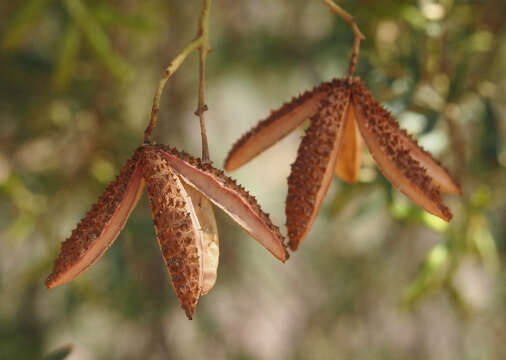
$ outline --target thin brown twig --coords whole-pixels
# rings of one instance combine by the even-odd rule
[[[202,42],[199,48],[199,96],[197,109],[195,113],[199,118],[200,122],[202,145],[202,161],[206,163],[210,162],[209,149],[208,144],[206,127],[204,115],[204,112],[208,110],[206,102],[206,61],[207,55],[211,50],[209,40],[209,24],[211,0],[203,0],[204,4],[199,22],[199,28],[197,36],[202,38]]]
[[[320,0],[329,7],[330,11],[340,16],[343,20],[349,24],[352,30],[354,35],[354,39],[353,50],[349,66],[348,73],[348,81],[351,82],[357,64],[360,46],[360,41],[365,40],[365,36],[360,31],[356,22],[355,18],[338,5],[332,0]]]
[[[144,142],[150,142],[151,133],[157,125],[158,115],[160,108],[160,101],[165,85],[169,79],[181,65],[189,54],[195,50],[199,49],[200,55],[199,88],[199,97],[198,108],[195,113],[199,117],[200,121],[202,141],[202,160],[209,163],[209,152],[205,122],[204,113],[207,109],[205,98],[205,73],[206,55],[210,52],[209,39],[209,24],[211,0],[203,0],[202,12],[199,21],[198,30],[195,38],[184,47],[181,51],[170,63],[166,69],[161,79],[153,100],[150,121],[144,133]]]
[[[151,114],[150,121],[144,133],[144,141],[149,143],[150,137],[152,132],[156,126],[158,118],[158,113],[160,109],[160,99],[164,89],[166,83],[184,61],[191,52],[199,47],[201,41],[200,37],[189,42],[185,47],[171,62],[166,69],[161,79],[153,100],[153,102]]]

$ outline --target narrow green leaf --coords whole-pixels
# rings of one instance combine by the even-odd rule
[[[60,47],[56,66],[52,81],[53,88],[58,91],[65,89],[69,84],[73,74],[77,57],[79,50],[79,46],[81,37],[78,29],[75,23],[70,23],[65,31],[63,40]]]
[[[92,9],[95,16],[102,24],[107,25],[119,26],[127,28],[130,30],[139,31],[147,31],[152,29],[153,25],[151,21],[141,15],[137,14],[125,14],[119,11],[114,7],[106,3],[102,2]]]
[[[493,235],[492,234],[489,221],[483,215],[476,215],[470,219],[468,235],[470,238],[470,243],[474,250],[490,271],[496,272],[500,267],[500,259]]]
[[[407,306],[411,306],[423,296],[440,288],[446,279],[449,262],[449,256],[447,244],[441,243],[433,247],[427,256],[421,270],[412,282],[404,290],[402,303]]]
[[[2,41],[2,47],[5,49],[12,50],[18,48],[29,32],[36,23],[36,21],[44,10],[52,0],[30,0],[21,5],[14,15],[12,17],[5,31]]]
[[[124,80],[130,77],[133,71],[129,65],[118,55],[114,51],[107,35],[104,30],[94,17],[90,13],[81,0],[64,0],[64,4],[70,15],[76,22],[91,46],[99,58],[112,74],[120,80]]]

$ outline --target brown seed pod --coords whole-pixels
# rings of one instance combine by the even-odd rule
[[[341,145],[348,116],[348,109],[350,96],[348,87],[343,84],[333,88],[326,100],[321,102],[319,111],[311,119],[311,124],[306,133],[299,148],[297,158],[292,167],[291,173],[288,179],[288,192],[285,209],[290,248],[295,251],[304,237],[305,237],[316,217],[333,178],[339,151]]]
[[[60,253],[54,264],[53,270],[46,281],[46,287],[52,288],[72,280],[97,261],[112,244],[124,226],[131,212],[137,203],[142,193],[143,185],[142,170],[139,159],[141,151],[137,150],[124,166],[116,180],[109,184],[105,191],[91,209],[72,232],[71,236],[62,243]]]
[[[283,262],[289,257],[283,242],[284,238],[255,200],[246,190],[209,164],[203,164],[200,160],[166,146],[145,144],[137,149],[114,182],[109,185],[104,193],[72,233],[71,237],[62,244],[61,252],[55,263],[53,271],[45,283],[50,288],[72,280],[100,258],[118,235],[136,204],[146,182],[158,241],[176,293],[187,315],[191,319],[200,295],[205,295],[214,285],[216,280],[219,254],[218,232],[212,206],[210,200],[220,207],[256,239]]]
[[[215,218],[213,207],[211,203],[204,195],[188,184],[181,177],[183,185],[193,204],[199,224],[199,230],[202,234],[203,276],[201,290],[201,295],[205,295],[211,290],[215,283],[217,278],[217,270],[219,262],[219,243],[218,230]]]
[[[384,109],[375,99],[363,83],[359,82],[354,82],[352,89],[352,94],[354,101],[359,104],[363,108],[368,109],[367,115],[372,117],[369,122],[379,121],[378,130],[381,130],[381,127],[385,127],[385,131],[394,132],[403,149],[407,150],[412,158],[419,162],[420,166],[425,169],[428,177],[432,178],[432,180],[443,192],[447,193],[461,195],[460,185],[453,179],[448,170],[443,167],[440,163],[421,147],[404,130],[400,128],[398,123],[389,112]]]
[[[200,159],[195,158],[164,145],[156,145],[167,160],[170,166],[182,176],[186,182],[194,187],[225,212],[276,257],[283,262],[287,260],[288,254],[283,243],[284,239],[277,226],[273,225],[268,215],[262,211],[255,198],[233,180],[225,175],[222,171],[215,168],[209,164],[202,163]]]
[[[226,171],[233,171],[240,167],[287,135],[317,112],[322,99],[326,97],[330,87],[330,83],[324,83],[311,90],[293,99],[289,102],[284,104],[280,109],[273,111],[267,119],[261,121],[253,128],[241,137],[233,146],[228,155],[224,166]]]
[[[360,131],[372,155],[382,172],[393,185],[419,206],[430,213],[449,221],[452,217],[450,210],[443,204],[439,186],[434,183],[426,170],[413,155],[415,146],[420,154],[427,154],[419,149],[414,141],[410,140],[409,145],[404,132],[400,131],[396,120],[376,102],[363,86],[355,84],[352,90],[352,100],[353,108]],[[440,172],[441,168],[431,161],[430,165],[434,172]]]
[[[448,208],[443,204],[440,191],[455,194],[461,194],[460,187],[447,170],[403,130],[399,126],[397,122],[372,96],[365,86],[356,78],[350,82],[346,79],[335,79],[319,86],[273,112],[270,117],[262,121],[235,144],[230,152],[226,162],[226,170],[233,170],[239,167],[286,135],[306,118],[311,115],[311,124],[299,148],[296,162],[292,166],[292,171],[288,181],[289,188],[286,207],[288,233],[292,250],[296,249],[308,231],[317,214],[331,181],[328,169],[335,164],[335,174],[345,181],[353,183],[357,180],[361,157],[361,144],[363,138],[381,170],[392,184],[423,209],[448,221],[453,217]],[[333,119],[337,124],[324,120],[322,109],[332,115],[327,119]],[[329,105],[333,98],[338,100],[338,104]],[[336,137],[332,143],[332,136]]]
[[[197,215],[192,202],[177,174],[171,169],[166,160],[155,147],[145,146],[142,160],[144,180],[146,184],[152,210],[157,239],[176,293],[188,318],[192,318],[201,292],[203,280],[203,237]]]

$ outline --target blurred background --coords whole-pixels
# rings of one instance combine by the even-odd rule
[[[445,197],[455,216],[449,225],[421,211],[391,186],[378,171],[366,150],[358,184],[348,185],[335,178],[315,225],[297,253],[283,266],[218,209],[221,252],[217,284],[209,294],[201,298],[193,321],[187,321],[173,290],[155,239],[148,199],[144,195],[117,241],[98,263],[73,282],[49,291],[43,286],[61,244],[141,142],[157,83],[167,63],[195,34],[201,1],[125,0],[26,0],[0,2],[0,359],[126,359],[506,359],[506,113],[506,3],[502,0],[343,0],[338,2],[355,16],[367,39],[363,43],[356,73],[408,131],[449,168],[463,186],[463,197]],[[220,168],[228,150],[241,134],[284,102],[323,81],[346,75],[353,33],[318,0],[218,0],[213,3],[211,37],[213,50],[208,59],[208,129],[212,160]],[[194,53],[169,82],[163,95],[160,121],[153,138],[200,156],[198,119],[193,115],[197,102],[198,62]],[[232,175],[255,195],[276,224],[283,225],[286,180],[303,132],[302,128]]]

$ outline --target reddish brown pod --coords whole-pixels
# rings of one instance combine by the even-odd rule
[[[443,203],[441,192],[461,194],[460,186],[451,176],[447,170],[402,129],[392,115],[375,100],[364,84],[357,79],[336,79],[319,86],[286,104],[243,136],[232,148],[225,162],[225,169],[233,170],[244,164],[288,134],[287,122],[291,131],[306,120],[310,119],[310,124],[299,148],[297,157],[288,180],[288,193],[286,203],[286,217],[290,248],[295,251],[308,232],[320,208],[334,173],[344,181],[353,182],[357,180],[360,166],[362,138],[363,139],[381,171],[392,184],[411,200],[423,209],[447,221],[451,221],[452,213]],[[266,128],[270,133],[268,137],[263,136]]]
[[[211,165],[204,114],[208,108],[206,101],[206,58],[211,49],[209,32],[211,1],[207,0],[202,3],[196,36],[173,58],[163,73],[154,96],[149,122],[144,132],[144,144],[137,149],[116,180],[109,185],[104,193],[64,243],[45,284],[51,288],[72,280],[98,260],[116,239],[141,195],[144,184],[146,184],[158,242],[175,291],[187,315],[191,320],[200,296],[209,292],[216,282],[219,257],[219,247],[218,232],[212,204],[219,207],[280,261],[285,262],[288,256],[283,236],[252,195],[221,171]],[[202,160],[167,146],[151,144],[151,136],[157,124],[161,97],[166,84],[192,51],[199,51],[199,81],[198,102],[195,114],[199,119],[202,144]],[[307,106],[307,114],[313,111],[311,106]],[[287,131],[294,126],[289,120]],[[316,97],[312,106],[318,105]]]
[[[138,149],[125,165],[116,180],[111,183],[86,215],[72,232],[71,236],[62,243],[60,253],[54,264],[53,270],[45,283],[48,288],[52,288],[70,281],[79,275],[98,260],[112,244],[124,226],[131,212],[136,205],[142,193],[144,181],[142,175],[142,168],[140,161],[142,151]]]
[[[284,263],[289,257],[283,243],[284,239],[278,227],[273,224],[268,215],[261,208],[255,198],[222,171],[215,168],[209,164],[203,163],[198,159],[169,147],[161,145],[159,147],[161,152],[171,166],[183,177],[186,182],[198,190],[217,206],[227,213],[237,223],[277,258]]]
[[[292,165],[290,175],[288,179],[288,192],[286,202],[287,229],[292,249],[297,248],[292,244],[298,244],[305,237],[316,217],[333,178],[338,158],[339,150],[342,146],[344,130],[343,129],[346,124],[346,116],[348,112],[349,98],[349,90],[343,83],[328,91],[327,97],[320,104],[320,109],[310,118],[311,122],[299,148],[296,160]]]
[[[67,240],[62,245],[60,253],[46,282],[49,288],[71,281],[98,260],[116,239],[141,195],[145,183],[147,188],[158,242],[175,291],[188,317],[192,318],[200,295],[205,295],[215,284],[219,257],[218,232],[211,202],[218,206],[283,263],[288,257],[284,244],[284,239],[279,230],[262,210],[254,197],[219,170],[188,155],[166,146],[148,144],[138,148],[117,177],[110,185]]]
[[[193,203],[176,172],[170,168],[166,161],[156,149],[147,147],[143,153],[142,165],[152,212],[156,235],[166,266],[171,278],[174,289],[188,317],[192,319],[201,290],[203,279],[203,241],[202,234],[199,230],[199,223]]]

